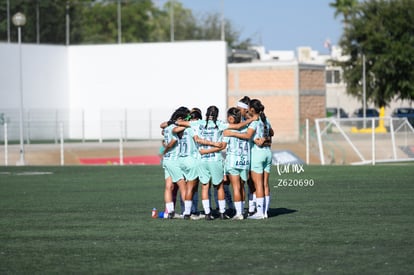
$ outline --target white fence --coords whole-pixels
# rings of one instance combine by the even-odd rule
[[[379,162],[391,162],[414,161],[414,131],[413,127],[406,118],[402,118],[385,117],[383,118],[351,118],[347,119],[323,118],[315,120],[316,134],[321,164],[345,164],[349,163],[356,164],[375,164]]]
[[[147,109],[139,109],[133,110],[129,109],[107,110],[103,110],[99,111],[99,121],[94,121],[86,120],[84,110],[37,109],[31,109],[24,112],[23,127],[25,144],[29,144],[35,142],[53,141],[57,143],[61,137],[60,134],[62,130],[64,140],[76,140],[80,141],[93,140],[118,140],[121,136],[125,140],[152,139],[160,139],[160,130],[159,126],[162,121],[168,120],[173,110]],[[13,109],[0,109],[0,140],[4,142],[7,138],[9,143],[18,142],[20,132],[19,128],[20,124],[19,110]]]
[[[41,161],[47,165],[56,165],[68,162],[73,151],[82,148],[98,152],[110,149],[108,156],[118,156],[121,161],[124,153],[129,153],[139,147],[151,147],[151,154],[156,155],[162,138],[160,126],[160,122],[168,120],[172,110],[138,109],[100,110],[99,121],[86,121],[84,112],[80,110],[73,111],[46,109],[26,110],[24,117],[24,144],[28,158],[33,157],[40,151],[54,150],[54,159],[49,161]],[[321,164],[374,164],[382,162],[414,161],[414,129],[406,119],[385,117],[381,120],[377,118],[367,120],[364,127],[363,119],[344,119],[326,118],[316,119],[314,126],[310,127],[308,123],[303,129],[299,143],[307,144],[302,158],[307,163],[320,163],[316,162],[318,157]],[[18,110],[0,110],[0,140],[2,144],[0,151],[1,158],[0,165],[18,164],[20,125]],[[278,149],[283,149],[283,142],[279,137],[286,129],[281,128],[277,120],[274,125],[276,135],[274,141]],[[98,137],[88,137],[88,131],[92,129],[100,133]],[[135,150],[132,154],[139,153]]]

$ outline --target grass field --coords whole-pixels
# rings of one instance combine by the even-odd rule
[[[414,267],[414,165],[395,165],[365,166],[307,166],[299,173],[287,172],[279,176],[276,168],[272,170],[271,183],[272,200],[269,220],[253,220],[233,221],[229,220],[199,221],[151,219],[152,207],[163,209],[163,172],[160,166],[54,167],[0,167],[0,274],[48,274],[52,273],[111,274],[204,274],[208,273],[225,274],[412,274]],[[283,186],[291,181],[296,185],[300,180],[313,180],[314,186]]]

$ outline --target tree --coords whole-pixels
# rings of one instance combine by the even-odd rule
[[[118,37],[117,1],[95,1],[88,4],[77,4],[78,11],[71,25],[78,23],[77,27],[72,33],[79,33],[79,40],[74,41],[74,43],[88,44],[101,43],[117,43]],[[156,13],[156,9],[150,0],[134,1],[129,1],[121,0],[121,24],[122,42],[148,42],[153,40],[152,33],[155,27],[152,23],[152,15]]]
[[[40,1],[42,0],[34,0],[30,1],[26,0],[10,0],[10,16],[12,17],[15,13],[20,12],[24,13],[26,17],[26,23],[22,30],[22,41],[34,43],[39,39],[41,43],[63,44],[65,41],[65,17],[66,9],[64,4],[62,7],[62,1],[56,0]],[[7,17],[0,16],[0,40],[7,40]],[[10,21],[10,41],[17,41],[17,30]],[[6,5],[2,3],[0,7],[1,15],[7,15]],[[39,23],[39,32],[38,34],[37,27]],[[39,15],[39,21],[37,16],[37,15]],[[1,1],[5,3],[7,1]]]
[[[414,57],[414,2],[410,0],[372,0],[358,4],[349,18],[349,23],[345,29],[340,41],[344,55],[350,56],[348,60],[336,63],[342,67],[344,72],[344,79],[347,84],[347,92],[357,97],[362,98],[362,55],[366,56],[366,94],[367,102],[372,102],[379,107],[385,107],[394,99],[404,99],[412,101],[414,97],[414,67],[413,63]]]
[[[335,13],[335,17],[337,17],[340,15],[344,16],[343,17],[343,21],[345,25],[349,22],[350,17],[353,13],[354,9],[356,8],[358,4],[358,0],[335,0],[335,2],[329,3],[330,7],[332,7],[336,9]]]
[[[221,40],[222,17],[220,13],[216,12],[202,14],[197,17],[194,16],[190,9],[186,9],[179,1],[168,1],[163,8],[163,14],[168,16],[168,19],[164,18],[163,22],[165,27],[164,33],[170,34],[170,11],[171,5],[174,5],[174,40],[178,41],[183,40]],[[249,38],[244,41],[240,41],[240,31],[236,29],[230,21],[224,18],[224,27],[225,39],[230,48],[246,47],[251,45]]]
[[[220,13],[212,13],[208,13],[198,18],[198,31],[195,38],[201,40],[220,40],[222,37],[221,32],[222,34],[222,25],[224,22],[224,36],[225,40],[229,46],[229,47],[233,48],[237,48],[246,41],[239,41],[240,33],[233,25],[231,21],[224,19],[223,21]],[[250,42],[249,46],[252,44]]]
[[[122,37],[122,43],[135,42],[149,42],[170,41],[170,8],[173,4],[174,16],[174,40],[221,40],[221,17],[219,13],[212,13],[196,19],[191,10],[185,8],[178,0],[166,2],[162,8],[157,7],[151,0],[10,0],[10,10],[11,16],[18,11],[23,12],[26,16],[27,22],[23,30],[23,42],[35,43],[36,42],[52,44],[66,44],[66,32],[69,28],[69,39],[71,44],[117,43],[118,39],[118,1],[121,5]],[[235,29],[229,21],[225,19],[225,36],[229,46],[234,47],[241,45],[246,46],[251,40],[239,41],[239,31]],[[0,40],[7,41],[7,18],[6,1],[0,1]],[[11,26],[11,42],[17,41],[17,29]],[[66,20],[68,14],[70,21],[68,26]]]
[[[168,1],[164,6],[164,14],[166,17],[163,21],[164,23],[165,33],[167,33],[169,38],[164,41],[170,41],[171,25],[171,4],[173,9],[173,23],[174,41],[191,40],[195,39],[195,36],[197,32],[197,23],[196,19],[193,15],[191,10],[184,8],[181,2],[175,1]]]

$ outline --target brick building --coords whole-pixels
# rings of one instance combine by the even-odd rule
[[[265,113],[271,122],[276,134],[275,142],[284,142],[297,141],[300,137],[306,118],[313,124],[313,119],[325,116],[326,95],[325,78],[325,65],[319,65],[299,63],[295,61],[288,62],[271,62],[233,63],[228,65],[228,106],[235,106],[237,101],[244,96],[259,99],[265,106]]]

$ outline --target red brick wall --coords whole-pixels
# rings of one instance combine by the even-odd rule
[[[300,66],[295,61],[288,65],[275,63],[269,64],[256,63],[242,64],[230,64],[228,67],[228,107],[235,106],[238,100],[246,95],[250,97],[259,99],[265,106],[265,113],[271,122],[276,134],[275,142],[292,141],[299,139],[300,129],[300,125],[308,118],[312,120],[324,116],[325,108],[325,74],[324,67],[320,66]]]
[[[301,91],[306,90],[325,90],[325,70],[321,70],[320,66],[319,68],[306,67],[300,69],[299,76],[300,80],[299,84],[299,88]]]
[[[299,73],[300,79],[299,85],[300,93],[300,100],[299,104],[300,108],[300,121],[299,119],[301,125],[305,124],[305,120],[309,119],[310,123],[313,124],[315,118],[325,117],[326,101],[325,71],[323,68],[319,67],[304,66],[304,68],[301,68]]]

